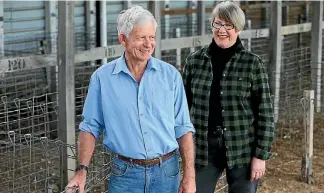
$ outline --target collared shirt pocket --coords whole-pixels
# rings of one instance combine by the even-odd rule
[[[160,90],[158,87],[156,91],[153,91],[151,98],[152,102],[152,111],[155,116],[162,117],[172,117],[174,113],[174,94],[173,90],[164,89],[160,88]]]
[[[242,98],[249,98],[251,94],[250,91],[251,93],[251,84],[248,78],[241,77],[237,77],[237,87],[238,85],[237,89],[238,95]]]

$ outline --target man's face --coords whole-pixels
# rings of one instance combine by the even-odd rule
[[[153,22],[147,22],[149,23],[139,25],[135,25],[128,38],[126,36],[122,35],[121,39],[125,41],[123,42],[122,40],[122,46],[123,44],[129,56],[136,60],[142,61],[146,61],[149,60],[154,50],[156,42],[155,41],[155,27]]]
[[[239,33],[232,24],[220,19],[217,17],[215,17],[215,18],[212,25],[213,26],[212,29],[214,39],[217,45],[222,48],[228,48],[234,45],[237,39]]]

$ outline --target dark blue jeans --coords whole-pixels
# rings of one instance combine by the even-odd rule
[[[257,193],[258,181],[250,181],[250,166],[239,168],[228,169],[227,164],[226,152],[224,147],[222,139],[218,139],[212,136],[209,140],[209,162],[208,167],[202,168],[196,168],[196,179],[197,193],[214,193],[215,187],[217,182],[221,176],[224,170],[226,170],[226,178],[227,180],[229,193]]]
[[[160,164],[156,165],[148,166],[142,166],[126,162],[115,157],[112,162],[111,174],[109,178],[108,193],[178,193],[180,183],[179,156],[175,154]]]

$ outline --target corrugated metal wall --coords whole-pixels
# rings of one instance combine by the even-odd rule
[[[4,52],[5,56],[21,56],[35,54],[42,54],[42,44],[44,40],[50,37],[45,30],[45,1],[3,1],[4,9],[4,44],[5,50]],[[76,50],[78,51],[85,50],[86,39],[85,38],[86,31],[85,6],[85,1],[76,1],[75,4],[75,42]],[[57,14],[57,7],[56,12]]]
[[[113,1],[108,1],[106,5],[107,5],[106,10],[107,8],[107,35],[108,45],[113,45],[118,44],[117,32],[116,25],[116,20],[118,16],[118,15],[124,8],[124,6],[123,1],[117,1],[119,2]]]
[[[3,1],[4,11],[4,44],[5,50],[4,52],[5,56],[19,56],[35,54],[41,54],[40,49],[40,41],[44,40],[45,34],[45,8],[44,1]]]
[[[75,20],[75,43],[76,51],[82,51],[86,49],[86,12],[85,1],[75,1],[75,8],[74,12]]]

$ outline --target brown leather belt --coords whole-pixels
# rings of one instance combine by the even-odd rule
[[[161,157],[156,158],[152,159],[134,159],[122,156],[123,155],[116,154],[117,158],[119,158],[121,160],[131,163],[143,166],[147,166],[152,165],[159,164],[167,159],[176,153],[176,150],[173,151],[166,154]]]

